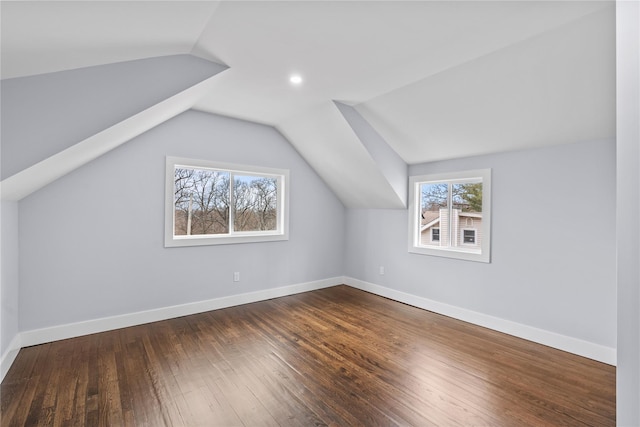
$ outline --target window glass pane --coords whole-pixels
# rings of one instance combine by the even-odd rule
[[[267,177],[243,175],[234,175],[234,230],[238,232],[247,231],[254,231],[277,230],[277,179],[272,177]]]
[[[475,242],[475,230],[463,230],[463,242],[466,244],[474,244]]]
[[[464,212],[482,213],[482,183],[457,183],[452,185],[452,208]]]
[[[448,227],[446,219],[448,210],[448,183],[424,183],[420,185],[421,207],[420,228],[420,244],[431,246],[448,245]],[[439,230],[436,238],[432,238],[432,233],[435,228]]]
[[[482,182],[468,182],[466,183],[456,183],[452,184],[452,208],[451,212],[452,220],[453,240],[451,246],[456,247],[463,244],[467,246],[477,244],[475,230],[463,230],[462,229],[467,227],[480,228],[482,223]],[[461,236],[459,230],[463,231]]]
[[[175,210],[174,235],[200,235],[225,234],[229,232],[229,182],[230,174],[226,172],[202,169],[176,168],[174,175],[174,204]]]

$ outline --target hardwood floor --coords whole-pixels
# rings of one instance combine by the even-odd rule
[[[21,351],[2,384],[0,413],[2,426],[43,425],[64,426],[321,426],[325,425],[502,426],[615,425],[615,368],[610,366],[428,312],[345,286],[340,286],[287,297],[26,348]]]

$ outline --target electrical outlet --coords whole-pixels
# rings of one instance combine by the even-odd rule
[[[233,281],[235,282],[239,282],[240,280],[240,273],[238,272],[234,272],[233,275]]]
[[[385,271],[384,266],[380,266],[379,269],[379,275],[384,275],[385,273]]]

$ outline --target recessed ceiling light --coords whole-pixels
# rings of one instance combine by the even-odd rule
[[[303,80],[301,75],[297,74],[292,74],[289,79],[290,83],[297,86],[301,84]]]

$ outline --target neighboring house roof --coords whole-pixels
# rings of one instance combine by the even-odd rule
[[[482,213],[472,212],[460,212],[459,215],[460,216],[476,218],[482,218]]]
[[[421,232],[429,228],[434,226],[440,222],[440,216],[439,211],[423,211],[421,215],[422,216],[421,225]],[[482,213],[470,212],[460,212],[457,214],[461,217],[482,218]]]
[[[421,224],[424,225],[429,223],[437,219],[438,221],[440,216],[439,211],[423,211],[422,214],[422,219]]]
[[[421,227],[421,231],[423,231],[428,228],[432,227],[438,223],[440,222],[440,215],[438,211],[423,211],[422,214]]]

